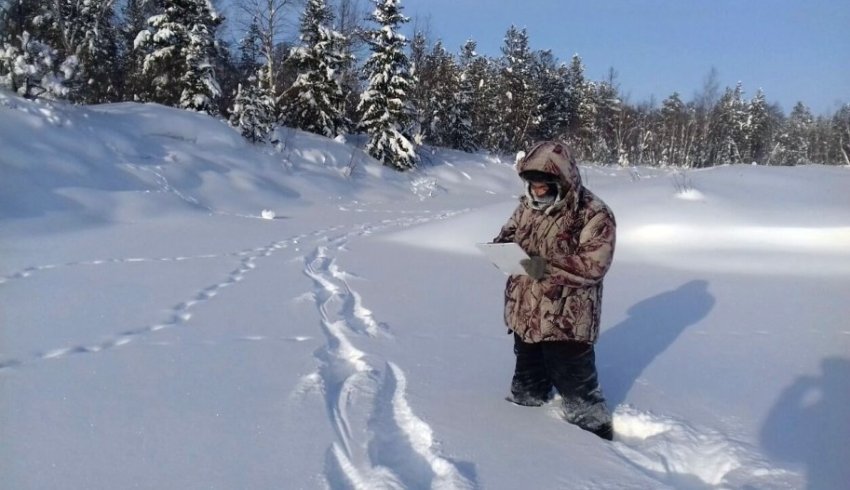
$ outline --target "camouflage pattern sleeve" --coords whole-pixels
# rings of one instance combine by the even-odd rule
[[[504,243],[513,242],[517,229],[519,217],[522,211],[522,203],[519,204],[505,225],[501,229],[500,233],[493,239],[493,243]]]
[[[580,233],[577,246],[574,253],[568,254],[556,254],[550,261],[547,271],[553,283],[569,287],[587,287],[601,282],[612,263],[616,236],[616,223],[613,215],[608,208],[603,208],[591,217]]]

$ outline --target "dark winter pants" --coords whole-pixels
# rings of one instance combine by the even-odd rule
[[[599,386],[595,362],[595,353],[592,345],[583,343],[566,341],[547,341],[536,343],[525,343],[514,334],[514,351],[516,355],[516,365],[511,387],[513,400],[520,405],[538,406],[548,401],[553,386],[563,399],[564,416],[567,421],[603,437],[611,439],[611,415],[605,404],[604,398]]]

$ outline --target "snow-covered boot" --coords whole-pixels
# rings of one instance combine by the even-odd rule
[[[613,429],[612,416],[606,405],[600,390],[596,389],[585,398],[579,397],[564,397],[563,401],[564,417],[566,421],[595,434],[600,437],[607,440],[613,440]]]
[[[553,344],[551,349],[561,355],[547,355],[546,359],[549,373],[555,387],[562,396],[565,420],[610,441],[613,437],[612,416],[606,405],[604,397],[598,383],[598,377],[595,365],[595,353],[593,347],[589,345],[582,346],[567,342]]]
[[[544,405],[548,400],[541,399],[536,397],[525,395],[517,395],[511,394],[505,397],[506,400],[516,405],[532,407],[538,407]]]

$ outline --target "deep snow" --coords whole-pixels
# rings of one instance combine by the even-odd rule
[[[610,444],[561,421],[556,402],[537,409],[505,403],[512,367],[511,341],[501,320],[503,277],[473,246],[494,236],[515,206],[520,187],[509,158],[428,149],[421,169],[404,175],[381,167],[350,144],[289,130],[279,130],[280,146],[251,146],[222,121],[157,105],[117,104],[81,108],[54,103],[32,103],[0,91],[0,472],[3,488],[492,488],[644,489],[649,488],[849,488],[850,390],[850,168],[724,166],[682,174],[670,169],[582,167],[584,182],[611,205],[619,221],[615,264],[606,278],[602,336],[596,350],[603,388],[615,413],[617,439]]]

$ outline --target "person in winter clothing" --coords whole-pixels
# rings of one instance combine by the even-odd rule
[[[539,406],[547,402],[553,386],[563,399],[564,416],[567,421],[609,440],[613,438],[612,418],[598,383],[594,347],[599,334],[603,279],[611,264],[614,250],[616,225],[613,214],[604,202],[582,185],[579,169],[569,147],[558,140],[536,143],[516,165],[526,191],[515,211],[493,241],[497,243],[515,242],[530,256],[521,263],[527,274],[509,276],[505,291],[505,323],[513,334],[516,363],[509,400],[520,405]]]

